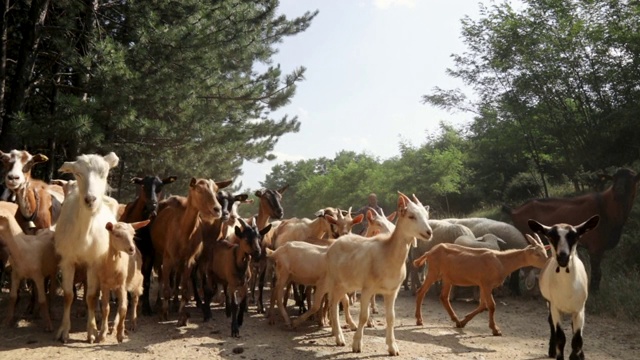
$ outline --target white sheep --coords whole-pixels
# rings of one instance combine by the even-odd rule
[[[527,242],[522,232],[512,225],[504,222],[491,219],[474,217],[475,218],[464,218],[460,219],[452,218],[444,220],[454,223],[460,224],[466,226],[474,233],[475,237],[480,237],[490,233],[505,241],[499,245],[501,250],[518,249],[522,249],[527,246]],[[520,272],[522,271],[525,277],[525,287],[527,292],[531,293],[536,287],[536,280],[539,270],[534,268],[524,268],[513,273],[509,279],[509,287],[513,293],[520,294],[520,283],[519,285]]]
[[[433,231],[433,238],[429,241],[422,241],[418,240],[416,244],[417,246],[411,249],[407,265],[412,292],[415,292],[421,283],[421,275],[424,274],[425,267],[418,268],[411,266],[411,262],[420,255],[430,250],[436,245],[442,243],[454,243],[456,239],[462,236],[466,236],[475,237],[472,231],[464,225],[455,224],[442,220],[429,219],[429,224]]]
[[[504,240],[492,234],[485,234],[484,236],[477,237],[466,235],[461,236],[457,238],[454,242],[454,244],[473,248],[486,249],[494,250],[499,251],[501,250],[500,246],[505,244]]]

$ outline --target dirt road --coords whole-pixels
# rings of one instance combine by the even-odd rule
[[[383,314],[375,315],[376,329],[365,329],[363,353],[355,354],[351,352],[352,331],[345,331],[347,346],[337,348],[328,328],[320,328],[312,321],[302,329],[292,330],[285,328],[281,320],[271,327],[263,315],[256,314],[255,307],[251,306],[239,338],[231,338],[229,321],[221,308],[215,308],[212,321],[203,324],[200,311],[192,307],[190,324],[183,328],[175,328],[175,321],[160,322],[154,317],[141,317],[138,331],[129,335],[122,344],[117,344],[114,336],[109,336],[105,344],[86,344],[85,319],[73,319],[71,342],[65,345],[53,340],[53,334],[43,332],[38,321],[20,321],[17,328],[8,328],[4,324],[0,329],[0,359],[17,359],[21,360],[53,358],[76,359],[190,359],[197,358],[220,359],[355,359],[387,356]],[[546,359],[548,330],[546,308],[542,300],[528,299],[499,298],[496,319],[504,335],[500,337],[491,336],[487,313],[480,314],[463,329],[456,329],[435,297],[430,293],[423,306],[426,326],[416,326],[414,316],[414,297],[401,290],[396,306],[396,335],[399,345],[401,359]],[[640,326],[587,314],[584,336],[584,350],[588,359],[640,359]],[[459,315],[463,315],[473,308],[475,304],[458,301],[452,305]],[[61,313],[61,299],[57,297],[53,314],[55,327],[59,326]],[[8,296],[4,292],[0,298],[0,314],[4,315]],[[357,323],[358,307],[351,310]],[[570,325],[567,318],[565,332],[570,332]],[[20,305],[26,305],[26,298]]]

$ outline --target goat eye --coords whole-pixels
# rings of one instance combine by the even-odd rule
[[[409,215],[408,218],[412,220],[415,220],[416,218],[416,216],[414,215]]]

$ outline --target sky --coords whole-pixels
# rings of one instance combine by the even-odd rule
[[[461,19],[467,15],[476,20],[479,16],[479,0],[281,0],[280,12],[291,18],[318,9],[319,13],[305,32],[285,39],[279,46],[279,52],[274,58],[274,64],[279,63],[286,74],[301,66],[306,67],[305,80],[298,84],[297,91],[290,104],[277,111],[274,115],[297,115],[301,125],[300,132],[283,135],[274,148],[275,161],[261,163],[245,161],[241,179],[244,188],[258,189],[273,166],[282,162],[324,157],[332,158],[342,150],[362,152],[384,159],[399,155],[399,142],[403,141],[418,145],[423,144],[428,132],[437,132],[441,121],[461,125],[471,120],[472,113],[451,113],[421,103],[421,97],[437,86],[445,89],[464,88],[463,82],[446,75],[446,69],[454,66],[451,55],[464,53],[465,48],[461,36]]]

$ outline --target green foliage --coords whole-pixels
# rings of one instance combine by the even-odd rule
[[[539,180],[537,179],[529,173],[520,173],[511,179],[505,190],[505,199],[507,203],[519,204],[524,202],[529,199],[541,197],[542,193],[542,189]]]
[[[281,135],[299,130],[298,118],[273,118],[272,112],[291,102],[297,83],[304,79],[305,68],[301,67],[287,73],[271,60],[279,45],[285,38],[306,30],[317,13],[309,12],[293,20],[277,13],[279,0],[204,2],[200,1],[108,2],[86,0],[80,3],[63,1],[53,3],[47,8],[43,34],[35,51],[19,41],[20,29],[27,35],[29,26],[18,27],[29,19],[14,17],[21,13],[12,9],[7,14],[13,27],[10,32],[9,53],[27,50],[35,59],[35,70],[23,104],[15,109],[9,107],[3,121],[3,147],[25,147],[44,152],[57,163],[45,177],[51,176],[62,160],[72,158],[81,153],[115,151],[121,159],[121,166],[114,173],[113,183],[118,191],[130,192],[131,187],[125,185],[131,176],[151,174],[177,175],[179,180],[171,189],[182,194],[191,176],[208,177],[218,180],[238,177],[243,160],[263,161],[273,159],[272,149]],[[18,142],[8,142],[9,133],[16,137]],[[9,63],[9,77],[13,76],[14,67]],[[28,7],[26,2],[18,1],[16,5]],[[9,100],[18,95],[9,93]]]

